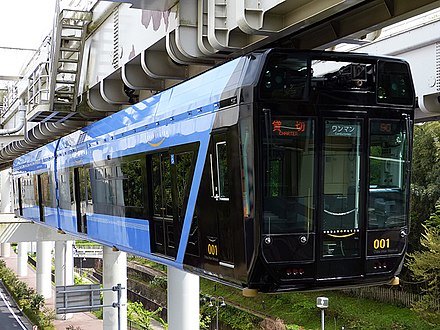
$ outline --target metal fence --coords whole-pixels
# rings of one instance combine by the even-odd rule
[[[355,297],[372,299],[377,301],[410,308],[415,303],[421,300],[422,296],[417,293],[408,292],[401,289],[396,288],[387,286],[378,286],[376,287],[365,287],[349,289],[343,291],[348,294]]]

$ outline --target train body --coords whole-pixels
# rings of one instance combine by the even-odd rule
[[[33,221],[96,242],[237,287],[270,292],[364,285],[389,282],[400,272],[407,243],[409,208],[409,180],[414,107],[414,92],[408,64],[398,59],[357,54],[269,49],[255,52],[230,61],[20,157],[13,163],[16,215]]]

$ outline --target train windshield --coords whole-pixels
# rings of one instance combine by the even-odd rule
[[[264,187],[264,234],[278,234],[300,232],[309,232],[313,227],[313,196],[315,144],[314,139],[314,121],[310,119],[287,117],[272,117],[270,112],[265,112],[265,138],[263,142],[265,182]]]
[[[378,103],[403,104],[412,105],[414,101],[414,97],[410,82],[411,84],[411,79],[408,66],[403,63],[397,62],[389,62],[379,61],[377,92],[377,99]]]
[[[279,99],[290,100],[301,99],[305,97],[308,71],[308,59],[296,56],[292,56],[288,54],[278,53],[277,54],[273,54],[264,71],[261,84],[260,95],[262,98],[271,99],[275,98]]]
[[[408,145],[406,126],[404,122],[396,120],[371,120],[371,127],[370,148],[369,165],[370,169],[369,188],[369,207],[368,212],[370,229],[379,228],[388,228],[404,226],[406,223],[407,205],[406,200],[408,199],[407,178],[408,154],[407,149]]]

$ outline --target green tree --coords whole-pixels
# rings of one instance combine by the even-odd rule
[[[432,122],[415,126],[414,135],[413,161],[411,187],[411,232],[409,238],[409,252],[421,250],[420,239],[423,229],[423,223],[435,211],[435,207],[440,197],[440,122]]]
[[[153,312],[146,310],[140,302],[129,302],[127,312],[128,319],[148,329],[152,329],[150,322],[153,319],[159,322],[166,330],[167,326],[165,321],[159,316],[160,311],[161,313],[161,308],[160,308]]]
[[[425,231],[420,240],[423,250],[409,254],[408,266],[417,280],[425,281],[426,286],[422,300],[413,305],[413,309],[419,313],[421,317],[434,324],[440,324],[440,227],[437,226],[431,227],[424,225]],[[436,213],[433,217],[437,218],[437,225],[440,224],[440,219]]]

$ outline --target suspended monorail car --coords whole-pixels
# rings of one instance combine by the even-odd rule
[[[252,291],[273,292],[354,286],[390,282],[399,273],[407,246],[411,147],[415,99],[409,64],[399,59],[358,54],[270,49],[256,52],[234,59],[20,157],[13,162],[16,215],[50,227],[230,285]]]

